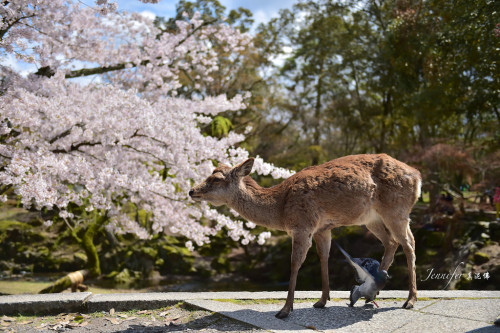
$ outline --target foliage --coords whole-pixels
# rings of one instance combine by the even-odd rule
[[[280,16],[259,29],[259,33],[269,36],[276,35],[280,42],[273,50],[275,56],[286,58],[280,69],[279,81],[284,102],[276,104],[276,113],[281,115],[282,120],[272,126],[266,135],[272,136],[276,143],[270,146],[266,137],[255,150],[276,163],[285,163],[296,160],[291,167],[317,163],[339,156],[356,153],[386,152],[408,160],[410,155],[440,143],[455,145],[472,154],[474,158],[494,153],[500,144],[500,130],[498,62],[494,53],[500,43],[497,24],[499,16],[493,1],[478,2],[462,1],[410,1],[400,0],[384,1],[372,0],[361,3],[354,1],[301,1],[290,10],[283,10]],[[311,148],[322,152],[323,156],[306,153]]]

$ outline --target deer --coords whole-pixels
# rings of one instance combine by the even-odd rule
[[[320,261],[322,288],[321,298],[312,306],[316,308],[324,308],[330,295],[328,265],[331,243],[331,229],[342,226],[363,225],[384,245],[384,252],[379,271],[388,270],[393,261],[396,250],[401,245],[407,260],[409,280],[409,297],[403,305],[405,309],[412,309],[417,298],[415,263],[415,241],[409,225],[412,208],[420,196],[422,179],[418,170],[385,154],[363,154],[341,157],[322,164],[308,167],[294,174],[277,185],[267,188],[261,187],[250,176],[255,159],[250,158],[233,167],[220,163],[206,180],[192,188],[188,194],[195,201],[206,201],[215,206],[227,205],[249,221],[267,228],[285,231],[291,237],[292,243],[290,280],[285,306],[275,315],[281,319],[287,317],[293,309],[294,295],[298,272],[314,239]]]

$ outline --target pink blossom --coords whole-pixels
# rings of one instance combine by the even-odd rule
[[[31,74],[24,77],[10,68],[0,65],[0,77],[6,78],[0,84],[0,135],[7,137],[0,145],[0,161],[4,167],[0,172],[0,185],[11,185],[25,207],[57,209],[62,219],[81,218],[68,211],[72,204],[83,207],[87,211],[105,211],[110,220],[106,228],[117,233],[132,233],[145,240],[160,232],[189,238],[186,246],[190,249],[205,244],[220,230],[225,229],[229,237],[244,244],[256,239],[249,231],[254,225],[223,214],[204,203],[198,204],[188,199],[187,193],[193,184],[201,181],[212,171],[214,160],[234,165],[249,157],[249,152],[237,146],[247,133],[230,132],[228,136],[220,139],[203,135],[200,126],[209,123],[219,113],[244,109],[249,94],[237,95],[230,99],[223,95],[206,95],[190,98],[176,96],[184,69],[195,68],[198,74],[195,84],[199,87],[210,85],[210,73],[218,70],[217,55],[207,37],[216,38],[232,52],[238,52],[251,45],[251,37],[225,24],[202,25],[199,13],[187,21],[178,21],[176,33],[161,31],[148,19],[137,13],[116,12],[116,2],[105,0],[96,0],[94,9],[72,0],[13,0],[0,7],[0,30],[6,31],[0,37],[0,56],[13,54],[37,66],[39,75]],[[97,75],[94,81],[85,85],[68,78],[79,74],[78,69],[106,68],[121,65],[120,69]],[[292,175],[290,171],[275,167],[257,157],[254,170],[260,174],[282,179]],[[146,229],[129,218],[125,206],[130,202],[149,213],[152,228]],[[271,234],[261,233],[257,242],[262,245]],[[214,224],[205,225],[201,220],[212,220]]]

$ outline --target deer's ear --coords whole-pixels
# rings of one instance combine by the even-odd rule
[[[234,167],[233,171],[235,175],[239,177],[243,177],[248,175],[251,173],[254,162],[254,158],[249,158],[249,159]]]

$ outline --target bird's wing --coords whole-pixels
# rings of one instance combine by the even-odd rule
[[[364,268],[357,263],[353,261],[353,257],[352,259],[349,254],[342,249],[339,244],[335,243],[339,249],[343,254],[354,269],[356,273],[356,281],[359,283],[365,283],[363,282],[368,281],[371,283],[375,283],[373,276]]]
[[[367,301],[372,301],[376,298],[378,290],[379,291],[380,290],[377,285],[374,279],[373,278],[371,279],[367,279],[365,283],[360,287],[360,291],[363,297],[365,297]]]
[[[378,272],[380,265],[380,264],[377,260],[370,258],[352,258],[352,260],[368,271],[372,276],[376,276]]]

